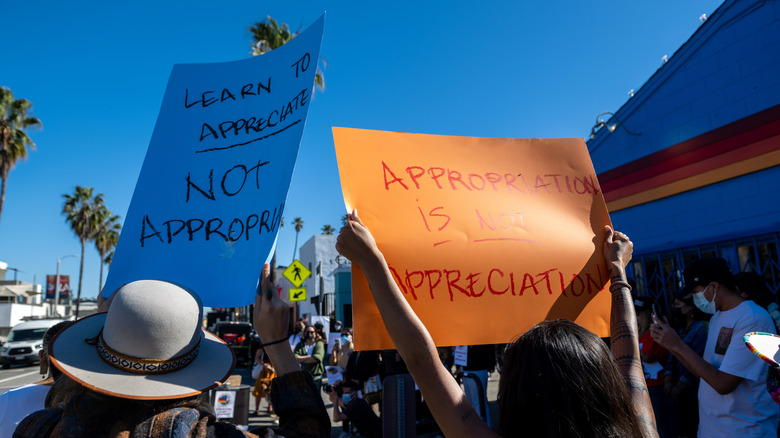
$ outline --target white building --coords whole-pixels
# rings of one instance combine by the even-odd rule
[[[70,303],[58,305],[55,310],[51,303],[44,302],[43,295],[43,288],[41,284],[33,284],[15,280],[5,280],[5,274],[7,270],[7,264],[0,261],[0,341],[4,341],[12,327],[26,319],[37,319],[50,317],[58,315],[70,318],[75,308]],[[87,301],[80,304],[80,318],[97,312],[97,303]]]
[[[337,235],[315,235],[300,247],[300,261],[313,273],[301,286],[307,289],[307,300],[299,303],[299,316],[303,317],[317,315],[329,316],[335,309],[335,272],[338,267],[337,258],[340,256],[335,247]]]
[[[51,311],[49,304],[41,304],[41,296],[42,286],[19,281],[10,281],[0,280],[0,340],[4,340],[11,328],[26,318],[43,318],[49,315]],[[60,313],[63,314],[66,310],[66,306],[59,306]]]

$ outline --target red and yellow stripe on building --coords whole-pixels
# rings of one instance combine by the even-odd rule
[[[773,107],[711,131],[602,173],[598,177],[609,211],[613,212],[667,197],[775,166],[780,165],[780,105]]]

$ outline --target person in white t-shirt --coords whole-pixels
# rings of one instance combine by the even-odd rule
[[[49,328],[44,335],[42,343],[42,350],[38,353],[40,362],[40,373],[46,377],[44,380],[12,389],[0,395],[0,438],[11,437],[17,425],[28,415],[36,411],[44,409],[48,393],[57,377],[62,374],[59,370],[49,364],[48,355],[48,347],[52,338],[62,330],[71,325],[72,321],[63,321]]]
[[[713,314],[703,357],[699,356],[683,342],[674,330],[664,321],[656,320],[651,328],[653,338],[671,352],[690,371],[701,378],[698,397],[700,421],[698,437],[776,437],[780,411],[766,390],[765,385],[768,366],[767,362],[755,360],[755,356],[744,344],[743,337],[746,333],[755,332],[775,333],[774,323],[767,311],[750,300],[746,300],[737,292],[734,279],[726,261],[720,258],[698,259],[684,269],[685,292],[692,292],[695,305],[705,313]]]

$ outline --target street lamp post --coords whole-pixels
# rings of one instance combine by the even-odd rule
[[[57,266],[55,282],[55,296],[54,305],[53,309],[54,309],[53,313],[58,316],[59,316],[57,307],[59,303],[60,283],[60,270],[61,260],[70,257],[78,257],[78,255],[73,254],[71,255],[66,255],[61,257],[57,259]]]

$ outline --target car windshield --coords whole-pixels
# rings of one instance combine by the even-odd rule
[[[218,336],[230,345],[235,345],[242,346],[246,345],[250,342],[251,326],[242,324],[225,324],[218,326],[216,331]]]
[[[221,337],[225,335],[232,334],[238,336],[245,335],[249,335],[251,332],[251,326],[241,325],[225,325],[217,327],[217,334]]]
[[[16,342],[29,341],[42,340],[47,328],[35,328],[37,329],[17,330],[13,330],[7,339],[7,342]]]

